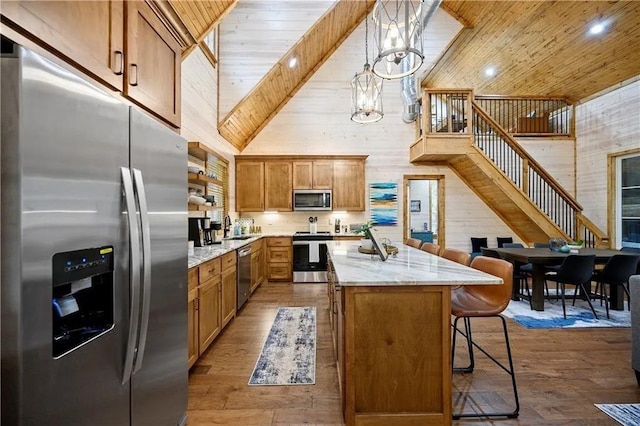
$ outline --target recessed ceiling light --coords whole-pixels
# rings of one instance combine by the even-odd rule
[[[493,67],[487,67],[484,72],[486,77],[491,77],[495,76],[496,72],[496,69]]]
[[[589,29],[589,33],[593,35],[601,34],[605,29],[605,25],[602,23],[594,23]]]
[[[297,59],[296,57],[293,57],[289,60],[288,64],[290,68],[294,68],[295,67],[297,63]]]

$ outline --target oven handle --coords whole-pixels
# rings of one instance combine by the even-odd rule
[[[309,245],[310,242],[317,242],[320,244],[326,245],[326,241],[324,240],[310,241],[306,241],[293,241],[292,245]]]

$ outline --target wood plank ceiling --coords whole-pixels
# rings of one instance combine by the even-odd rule
[[[234,8],[239,0],[216,0],[212,1],[198,0],[170,0],[169,3],[182,20],[188,31],[197,43],[203,40],[208,33]]]
[[[464,29],[433,69],[422,80],[423,87],[446,88],[473,88],[476,94],[551,96],[565,97],[572,101],[579,101],[640,74],[640,1],[475,1],[445,0],[442,6],[472,27]],[[607,21],[606,30],[598,36],[588,34],[589,26],[598,20]],[[498,72],[494,78],[485,78],[484,71],[487,66],[494,66]]]
[[[335,3],[300,39],[293,47],[289,49],[262,79],[219,123],[218,130],[223,137],[241,151],[245,148],[260,131],[287,103],[363,20],[366,13],[372,9],[374,2],[340,0]],[[298,60],[295,67],[289,67],[288,62],[293,56]]]

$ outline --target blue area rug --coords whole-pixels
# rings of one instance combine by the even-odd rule
[[[606,316],[606,311],[604,306],[600,306],[599,301],[592,301],[599,319],[595,319],[593,314],[585,300],[576,300],[576,306],[571,306],[571,300],[566,301],[567,319],[563,318],[562,306],[560,300],[550,302],[545,299],[544,306],[545,310],[541,312],[531,310],[528,301],[511,301],[509,305],[503,314],[507,317],[512,319],[527,328],[577,328],[600,327],[630,327],[631,320],[629,311],[620,311],[610,310],[610,320]]]
[[[640,425],[640,404],[593,404],[598,408],[615,420],[625,426],[635,426]]]
[[[280,307],[278,311],[249,381],[249,385],[276,385],[315,384],[316,338],[316,307]]]

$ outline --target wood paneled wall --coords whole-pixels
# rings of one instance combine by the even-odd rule
[[[350,121],[350,80],[355,72],[359,71],[364,29],[363,24],[347,40],[245,150],[242,154],[369,154],[366,164],[366,182],[398,182],[398,226],[378,228],[382,236],[398,242],[402,237],[402,177],[406,174],[444,174],[446,183],[446,246],[471,251],[469,236],[487,236],[491,246],[496,246],[496,236],[513,236],[510,229],[446,166],[414,166],[409,163],[409,146],[414,142],[415,132],[414,124],[403,123],[401,115],[400,81],[384,81],[384,117],[379,123],[360,125]],[[551,142],[530,140],[522,144],[563,184],[573,187],[573,141],[559,141],[563,154],[550,153]],[[253,217],[265,232],[307,230],[309,216],[318,216],[319,230],[330,230],[329,221],[334,219],[331,214],[283,213],[267,215],[260,213],[242,217]],[[341,216],[342,224],[364,222],[370,217],[368,210],[360,214],[349,213]],[[554,172],[564,171],[568,166],[570,173],[565,177]]]
[[[606,231],[608,218],[607,195],[607,155],[632,149],[637,149],[640,145],[640,80],[591,100],[576,107],[576,126],[577,148],[576,160],[577,166],[577,201],[584,207],[584,212],[597,226]]]
[[[224,154],[229,163],[229,209],[232,213],[235,208],[235,166],[234,157],[238,152],[235,148],[221,137],[218,132],[216,119],[217,107],[218,76],[216,71],[200,49],[196,47],[182,63],[182,122],[181,135],[189,141],[198,141],[204,143],[219,153]]]

